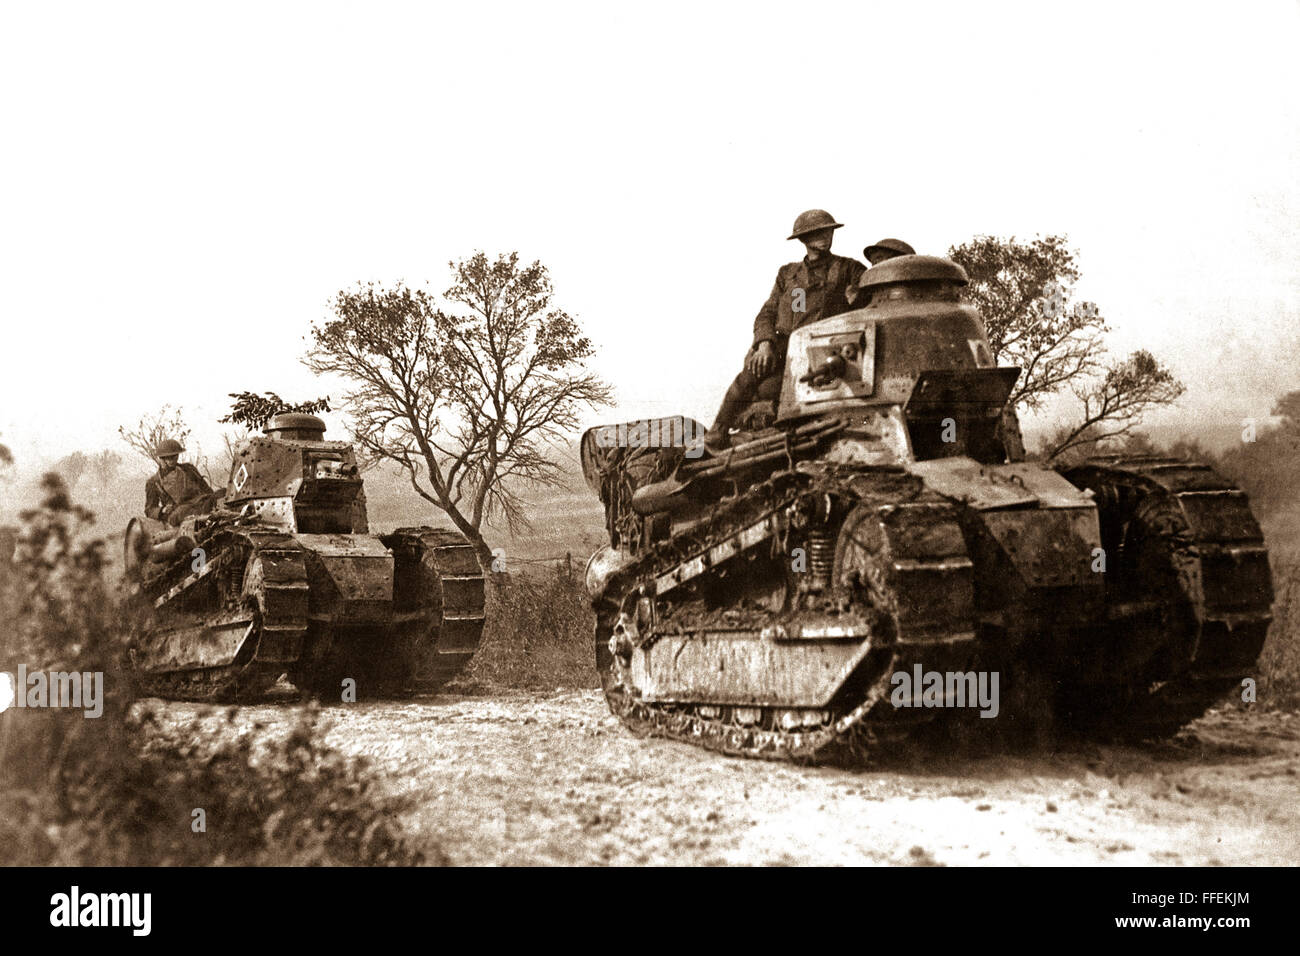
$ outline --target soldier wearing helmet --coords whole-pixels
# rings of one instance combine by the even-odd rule
[[[915,249],[909,244],[898,239],[890,238],[880,239],[877,243],[865,247],[863,251],[864,256],[872,267],[889,259],[904,255],[915,255]]]
[[[778,396],[787,338],[794,328],[851,310],[858,291],[858,281],[867,268],[853,259],[830,253],[833,231],[841,226],[827,210],[813,209],[801,213],[796,219],[789,239],[799,239],[806,248],[805,258],[780,267],[770,295],[755,318],[753,341],[743,369],[728,390],[713,425],[705,435],[705,447],[716,452],[729,446],[728,432],[748,403],[756,397],[773,398]]]
[[[178,462],[183,447],[178,441],[169,438],[158,442],[153,454],[159,466],[157,473],[149,478],[146,487],[145,515],[177,526],[183,518],[212,510],[216,495],[193,464]]]

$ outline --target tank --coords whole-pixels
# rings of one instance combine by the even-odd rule
[[[683,417],[592,428],[582,438],[583,475],[604,503],[609,542],[587,564],[587,587],[596,615],[595,658],[610,709],[629,728],[743,756],[812,759],[911,738],[922,728],[996,728],[1033,740],[1044,727],[1091,735],[1142,738],[1172,734],[1250,677],[1267,632],[1273,595],[1266,548],[1244,494],[1203,464],[1167,458],[1110,456],[1064,470],[1026,461],[1009,395],[1021,370],[995,367],[981,318],[960,296],[966,273],[950,260],[911,254],[876,265],[862,276],[863,307],[797,329],[788,340],[780,401],[752,407],[745,420],[768,426],[741,433],[721,456],[702,452],[703,425]]]
[[[129,654],[134,677],[143,693],[172,699],[227,701],[256,697],[285,676],[301,690],[332,700],[400,696],[435,691],[466,664],[479,643],[484,620],[483,574],[470,543],[457,532],[426,527],[403,528],[382,536],[369,534],[363,486],[351,444],[324,440],[324,422],[311,415],[283,414],[273,418],[264,433],[238,445],[222,500],[210,512],[186,518],[175,527],[143,517],[131,519],[125,534],[125,569],[142,619]]]

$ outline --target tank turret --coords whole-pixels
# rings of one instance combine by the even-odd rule
[[[265,522],[292,532],[325,533],[366,533],[368,529],[362,481],[350,443],[324,441],[325,425],[318,417],[300,414],[275,415],[262,435],[245,440],[236,449],[225,494],[226,506],[237,509],[248,507]]]

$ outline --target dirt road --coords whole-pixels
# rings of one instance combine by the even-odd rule
[[[1034,757],[946,758],[886,769],[813,768],[721,757],[683,744],[633,738],[609,715],[598,691],[480,697],[440,696],[419,702],[341,705],[327,710],[328,743],[349,754],[369,756],[394,790],[412,792],[420,802],[405,823],[416,838],[434,840],[457,864],[1127,864],[1300,864],[1300,715],[1213,712],[1172,743],[1146,747],[1094,747]],[[241,707],[235,724],[243,733],[285,733],[301,704]],[[176,703],[158,705],[166,723],[205,713],[215,722],[221,712]]]

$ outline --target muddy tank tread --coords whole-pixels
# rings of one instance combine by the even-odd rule
[[[1239,679],[1232,678],[1186,678],[1168,682],[1132,702],[1123,714],[1123,720],[1106,726],[1104,735],[1113,740],[1129,742],[1164,739],[1173,736],[1186,725],[1198,719],[1240,686]]]
[[[1130,500],[1165,495],[1182,517],[1181,527],[1169,529],[1170,547],[1189,557],[1184,566],[1184,590],[1192,598],[1198,627],[1194,654],[1186,671],[1132,697],[1120,711],[1123,720],[1110,722],[1111,733],[1129,739],[1166,737],[1201,715],[1251,675],[1264,644],[1272,617],[1273,589],[1267,549],[1245,493],[1204,464],[1156,456],[1094,458],[1063,473],[1072,483],[1094,490],[1101,508],[1126,495]]]
[[[485,590],[484,573],[472,544],[464,535],[451,530],[417,527],[397,529],[392,535],[383,536],[386,545],[395,551],[404,548],[432,557],[441,587],[440,604],[429,610],[437,615],[436,638],[432,647],[425,647],[417,641],[408,675],[390,692],[402,696],[434,693],[462,671],[472,658],[480,643],[485,622]]]
[[[133,677],[138,696],[209,703],[230,703],[254,700],[263,695],[276,683],[284,669],[249,661],[219,668],[199,668],[163,673],[136,672]]]
[[[669,704],[642,701],[618,679],[607,645],[620,604],[631,591],[668,573],[695,554],[789,506],[810,487],[810,476],[788,473],[777,476],[715,512],[711,521],[643,556],[613,577],[597,605],[596,652],[606,697],[612,713],[635,735],[664,737],[734,756],[806,762],[846,754],[859,761],[904,738],[934,714],[924,710],[898,710],[887,700],[890,673],[915,666],[964,668],[977,651],[971,566],[957,520],[957,509],[911,480],[883,469],[879,474],[846,473],[836,489],[879,523],[888,540],[890,605],[885,630],[890,634],[865,667],[874,676],[852,696],[838,700],[817,726],[792,726],[789,717],[800,709]],[[932,587],[950,594],[942,614],[930,613]]]
[[[263,571],[260,592],[255,607],[245,594],[244,612],[254,632],[245,640],[234,660],[223,666],[149,670],[146,663],[133,668],[133,681],[141,694],[169,699],[219,703],[253,700],[264,694],[286,670],[287,664],[276,656],[298,645],[307,628],[307,577],[300,546],[291,535],[273,532],[228,529],[199,542],[210,554],[209,567],[244,556],[240,572],[245,574],[254,560],[260,560]],[[187,582],[199,576],[193,571],[176,581],[176,573],[156,576],[140,593],[165,614],[170,603],[180,597]],[[153,629],[165,633],[210,625],[223,616],[210,611],[196,610],[170,621],[170,627]]]

